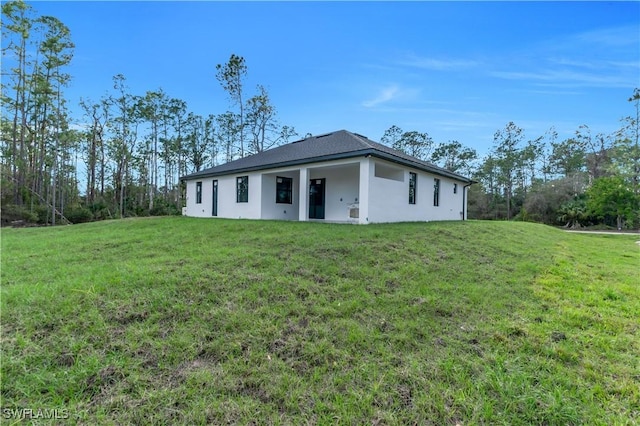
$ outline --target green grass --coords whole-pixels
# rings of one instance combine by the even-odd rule
[[[637,236],[569,234],[549,227],[527,223],[481,222],[418,223],[357,226],[291,222],[210,220],[174,217],[117,221],[51,228],[2,230],[2,386],[2,409],[66,409],[71,423],[92,424],[473,424],[620,425],[640,423],[640,253]]]

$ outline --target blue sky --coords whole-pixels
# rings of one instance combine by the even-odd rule
[[[257,84],[265,85],[277,110],[280,123],[295,127],[298,132],[317,134],[346,128],[378,141],[390,125],[429,133],[437,143],[455,139],[484,155],[492,145],[494,133],[512,121],[525,130],[526,138],[535,138],[554,126],[562,139],[571,137],[579,126],[586,123],[594,133],[611,133],[620,127],[620,119],[634,112],[627,99],[640,84],[640,2],[171,2],[86,2],[30,2],[39,15],[53,15],[69,26],[76,48],[73,64],[68,70],[74,78],[66,93],[73,107],[81,97],[97,100],[112,88],[112,76],[123,73],[133,94],[161,88],[169,95],[186,101],[191,111],[200,114],[219,114],[231,108],[226,95],[215,77],[215,64],[226,62],[232,52],[245,58],[249,70],[244,93],[253,96]]]

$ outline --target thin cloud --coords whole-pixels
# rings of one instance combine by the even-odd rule
[[[565,95],[569,96],[578,95],[584,95],[585,93],[584,91],[568,90],[562,90],[564,89],[556,90],[545,90],[537,89],[535,90],[523,90],[522,93],[539,94],[546,95],[561,96]]]
[[[613,67],[626,68],[633,68],[637,71],[640,71],[640,61],[636,60],[637,61],[607,61],[606,64]]]
[[[393,99],[398,95],[399,89],[397,85],[392,85],[381,90],[373,99],[366,101],[362,102],[362,105],[368,108],[374,107],[387,102]]]
[[[567,88],[590,87],[622,88],[636,86],[640,72],[640,61],[638,61],[637,46],[639,39],[637,26],[621,26],[583,32],[547,41],[523,54],[518,61],[510,64],[509,69],[496,70],[489,72],[491,76],[502,79],[527,82],[539,86]]]
[[[439,59],[427,57],[422,57],[414,55],[410,55],[405,59],[398,61],[399,65],[438,71],[450,71],[468,69],[478,65],[478,61],[458,59]]]
[[[409,88],[403,88],[396,84],[391,84],[379,90],[375,96],[368,100],[362,101],[362,106],[369,108],[377,107],[397,100],[408,101],[415,100],[420,91],[419,89]]]
[[[625,26],[621,26],[594,30],[577,34],[574,38],[577,41],[582,43],[591,45],[595,44],[605,48],[626,47],[636,47],[640,39],[638,35],[638,27],[635,25],[629,25]]]
[[[484,121],[480,121],[458,120],[450,120],[446,121],[436,121],[432,124],[439,127],[444,130],[451,131],[462,129],[473,128],[493,128],[495,124]]]
[[[625,68],[634,68],[640,71],[640,61],[636,60],[615,60],[611,59],[607,60],[603,60],[595,58],[588,60],[579,60],[562,57],[562,58],[551,57],[546,59],[549,63],[570,68],[580,68],[594,70],[606,70],[610,72],[620,71],[621,72],[625,71]]]
[[[536,49],[552,56],[559,56],[569,58],[579,61],[585,60],[590,61],[599,59],[603,60],[612,56],[637,56],[637,48],[640,38],[637,25],[623,25],[615,27],[600,28],[548,39]]]
[[[632,81],[624,76],[618,75],[593,73],[567,70],[559,70],[547,69],[549,70],[529,71],[496,71],[489,73],[494,77],[511,80],[523,80],[532,82],[543,85],[569,87],[581,87],[585,86],[594,87],[628,87],[633,85]]]
[[[558,58],[554,57],[546,59],[551,63],[553,63],[562,66],[583,68],[590,69],[602,69],[602,63],[597,62],[592,60],[591,61],[587,60],[579,60],[563,57]]]

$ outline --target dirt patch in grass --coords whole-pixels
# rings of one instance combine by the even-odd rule
[[[86,379],[84,389],[85,387],[84,393],[91,398],[91,404],[99,405],[107,396],[110,392],[111,387],[125,379],[126,375],[116,367],[112,365],[100,369],[97,373],[92,374]]]
[[[56,359],[56,365],[63,367],[70,367],[74,365],[76,361],[74,355],[69,352],[65,352],[67,353],[60,354]]]
[[[286,327],[281,331],[280,336],[274,340],[269,344],[268,351],[276,356],[288,365],[300,375],[304,375],[308,373],[311,366],[303,354],[303,350],[306,338],[305,331],[310,323],[309,318],[303,317],[296,322],[289,321]]]
[[[175,384],[179,384],[183,383],[194,373],[202,371],[211,371],[215,369],[218,364],[210,359],[198,357],[197,359],[183,363],[176,367],[172,372],[171,377],[171,381]]]

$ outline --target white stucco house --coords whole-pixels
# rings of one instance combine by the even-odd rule
[[[304,221],[310,220],[364,224],[373,223],[411,221],[465,220],[467,211],[467,189],[474,182],[470,179],[405,154],[355,133],[342,130],[300,140],[185,176],[181,179],[186,183],[186,205],[182,214],[194,217],[269,219]]]

